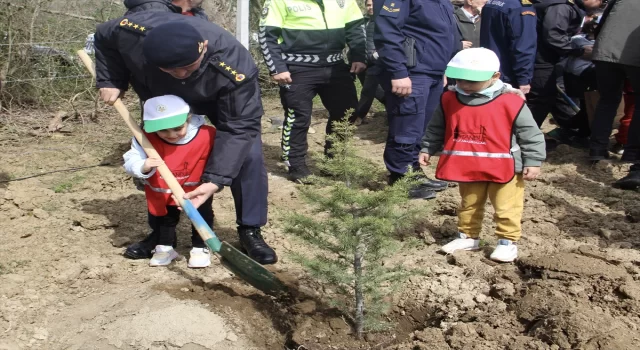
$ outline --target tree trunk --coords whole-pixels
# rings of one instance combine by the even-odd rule
[[[358,239],[358,243],[355,250],[354,259],[355,290],[356,307],[355,314],[355,330],[357,339],[362,339],[364,324],[364,299],[362,281],[362,265],[366,248],[361,230],[360,230],[355,234]]]

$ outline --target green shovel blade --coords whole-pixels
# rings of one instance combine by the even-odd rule
[[[250,258],[231,245],[226,242],[222,242],[220,251],[218,252],[222,257],[221,264],[231,271],[240,278],[256,288],[267,294],[275,296],[285,292],[285,287],[280,280],[263,266]]]
[[[269,271],[260,264],[247,256],[232,246],[225,242],[221,242],[216,235],[189,200],[184,200],[183,209],[199,233],[203,232],[210,237],[200,235],[205,238],[205,243],[210,249],[223,257],[221,261],[224,266],[236,275],[251,285],[267,294],[276,295],[284,292],[285,288],[283,284]]]

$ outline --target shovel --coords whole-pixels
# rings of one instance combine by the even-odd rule
[[[168,185],[180,206],[186,214],[207,246],[214,252],[222,257],[221,262],[223,266],[251,285],[267,294],[276,295],[284,291],[284,285],[274,275],[261,265],[244,254],[226,242],[221,242],[190,201],[183,198],[185,192],[168,167],[163,164],[156,169]],[[134,135],[136,139],[149,157],[160,157],[141,130],[137,123],[130,115],[126,107],[119,98],[114,104],[114,106]],[[82,49],[76,52],[93,77],[96,77],[94,66],[92,60]]]

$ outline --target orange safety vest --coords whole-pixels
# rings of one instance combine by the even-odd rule
[[[441,103],[446,124],[444,143],[444,147],[437,166],[436,175],[438,179],[455,182],[484,182],[507,183],[511,181],[515,175],[515,161],[511,151],[512,134],[514,123],[524,104],[524,99],[514,94],[503,94],[485,104],[472,106],[463,104],[458,99],[457,92],[449,91],[442,95]]]
[[[163,140],[154,133],[145,133],[145,135],[186,192],[192,191],[200,185],[200,180],[214,143],[216,129],[210,126],[202,125],[195,137],[189,142],[185,144],[172,144]],[[157,171],[149,178],[145,180],[145,191],[149,212],[155,216],[162,216],[167,215],[167,206],[177,206],[171,197],[171,191],[167,184]]]

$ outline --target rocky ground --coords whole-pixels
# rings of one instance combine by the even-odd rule
[[[394,297],[387,316],[396,326],[381,334],[368,334],[363,341],[354,341],[349,324],[324,301],[328,291],[313,281],[289,258],[289,251],[310,249],[283,232],[282,219],[289,211],[303,209],[295,185],[284,178],[286,170],[279,160],[279,135],[268,119],[281,116],[276,102],[268,102],[263,134],[270,184],[270,221],[263,231],[282,259],[270,269],[291,286],[296,298],[277,300],[252,289],[216,263],[204,270],[189,270],[184,259],[166,268],[149,268],[147,262],[123,259],[123,247],[147,234],[144,193],[137,191],[120,166],[122,154],[128,149],[129,134],[118,117],[105,108],[96,121],[67,119],[61,130],[52,134],[40,131],[49,120],[15,114],[0,116],[0,182],[59,169],[104,164],[100,166],[0,183],[0,349],[382,349],[475,350],[566,349],[607,350],[640,348],[640,198],[638,193],[613,189],[608,184],[624,175],[626,166],[614,161],[590,167],[582,150],[561,146],[549,156],[540,181],[528,183],[519,261],[515,264],[496,264],[487,259],[497,239],[492,235],[491,208],[487,212],[483,236],[483,250],[444,256],[435,251],[456,233],[457,188],[451,187],[434,201],[416,201],[414,205],[430,205],[433,210],[416,236],[423,243],[413,250],[400,253],[393,258],[410,267],[422,267],[425,275],[412,277]],[[363,154],[381,164],[385,133],[384,116],[380,112],[359,128],[358,141]],[[214,202],[217,234],[236,244],[233,202],[227,189]],[[317,132],[309,135],[311,150],[320,151],[323,141],[324,111],[317,110],[312,125]],[[178,252],[188,256],[189,228],[186,218],[180,225]]]

